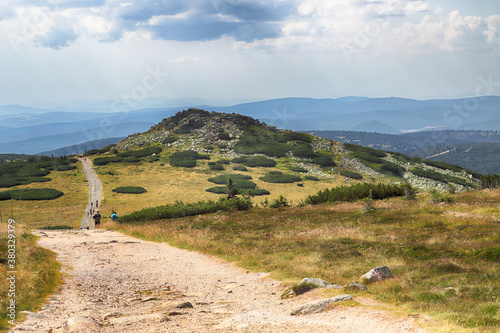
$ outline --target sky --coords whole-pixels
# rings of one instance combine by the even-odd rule
[[[15,104],[38,106],[76,101],[114,100],[134,106],[147,99],[161,97],[174,99],[199,98],[218,105],[287,97],[337,98],[347,96],[386,97],[392,96],[420,99],[471,97],[477,95],[500,95],[500,2],[496,0],[266,0],[16,0],[0,0],[0,105]]]

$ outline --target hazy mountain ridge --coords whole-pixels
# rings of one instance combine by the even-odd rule
[[[422,101],[400,98],[381,98],[347,97],[334,99],[286,98],[248,103],[231,106],[204,106],[209,110],[247,115],[283,129],[300,130],[314,129],[319,130],[354,130],[375,131],[396,134],[402,131],[416,131],[427,128],[446,129],[500,129],[500,97],[491,96],[478,98],[478,107],[461,118],[455,107],[463,105],[464,100],[434,100]],[[104,137],[116,137],[144,131],[143,123],[152,126],[164,118],[174,114],[182,108],[176,107],[152,108],[136,110],[121,110],[124,112],[110,112],[111,108],[108,102],[89,106],[89,112],[67,112],[18,106],[0,106],[0,124],[2,128],[0,135],[0,142],[9,142],[13,144],[0,146],[0,152],[18,152],[37,153],[70,145],[77,144],[102,137],[83,138],[82,131],[99,128],[101,132],[109,128],[118,127],[125,123],[137,123],[137,129],[128,125],[129,132],[110,133]],[[64,141],[66,137],[59,137],[58,146],[42,147],[38,150],[30,149],[30,141],[21,141],[40,137],[53,136],[60,134],[68,135],[72,133],[74,138],[79,137],[84,141]],[[76,104],[70,110],[79,109]]]

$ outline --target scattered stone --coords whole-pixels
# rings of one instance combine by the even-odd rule
[[[344,288],[347,288],[345,289],[358,290],[368,290],[368,288],[364,285],[360,283],[355,282],[355,283],[350,284]]]
[[[174,308],[181,309],[190,308],[194,308],[192,304],[189,302],[179,302],[178,304],[174,306]]]
[[[27,311],[21,311],[21,313],[26,315],[27,318],[38,319],[45,319],[46,317],[45,315],[38,313]]]
[[[300,286],[306,284],[313,285],[319,288],[328,288],[343,289],[343,287],[339,285],[335,284],[330,284],[330,283],[318,278],[304,278],[299,282],[298,286]]]
[[[104,320],[106,320],[112,317],[118,317],[122,316],[122,313],[118,312],[109,312],[105,314],[104,314],[102,318]]]
[[[127,300],[127,303],[130,303],[136,301],[141,301],[141,299],[136,297],[137,298],[131,298]]]
[[[294,316],[299,315],[305,315],[322,312],[326,309],[328,305],[332,303],[346,301],[353,300],[352,296],[348,295],[341,295],[335,297],[306,304],[306,305],[302,306],[296,310],[292,311],[290,315]]]
[[[116,240],[111,240],[110,239],[109,244],[114,243],[118,243],[118,241]]]
[[[159,298],[155,297],[148,297],[146,298],[141,300],[141,302],[145,302],[159,300]]]
[[[91,318],[81,317],[72,317],[67,320],[65,327],[66,332],[75,332],[82,333],[87,332],[92,333],[100,331],[101,325]]]
[[[136,315],[125,316],[114,318],[110,318],[110,323],[116,325],[129,325],[135,323],[149,321],[158,321],[160,322],[165,318],[164,314],[160,313],[150,313],[152,314]]]
[[[360,279],[362,284],[367,284],[380,281],[391,278],[394,278],[388,266],[380,266],[382,267],[378,267],[371,270],[367,273],[363,275]]]
[[[168,314],[169,316],[173,316],[182,315],[183,313],[175,311],[170,312]]]

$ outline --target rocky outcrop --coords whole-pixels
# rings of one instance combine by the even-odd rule
[[[366,284],[386,280],[384,279],[394,278],[394,277],[390,270],[388,266],[380,266],[382,267],[378,267],[371,270],[367,273],[363,275],[360,279],[363,284]]]
[[[101,328],[101,325],[93,319],[85,317],[72,317],[67,320],[65,327],[65,332],[92,333],[99,332]]]

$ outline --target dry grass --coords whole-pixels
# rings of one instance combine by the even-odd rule
[[[33,228],[43,227],[49,225],[63,225],[79,227],[88,199],[88,189],[81,164],[77,162],[77,169],[72,171],[53,171],[47,176],[54,180],[44,183],[34,183],[27,185],[14,187],[11,189],[34,188],[53,188],[64,193],[62,197],[53,200],[39,201],[18,201],[14,200],[0,201],[0,211],[3,222],[12,216],[18,222],[20,217],[21,223],[26,224]]]
[[[370,286],[369,292],[355,294],[368,295],[418,316],[431,315],[433,319],[427,323],[435,328],[458,327],[464,331],[475,331],[493,332],[500,328],[498,257],[494,257],[500,241],[500,191],[483,191],[455,195],[455,203],[443,205],[428,204],[424,198],[414,202],[395,199],[374,202],[375,211],[366,215],[361,210],[362,204],[356,203],[329,204],[312,207],[289,208],[284,210],[258,209],[248,212],[232,212],[141,224],[118,225],[114,227],[135,236],[162,242],[166,241],[176,246],[220,256],[250,270],[272,272],[273,276],[291,284],[296,283],[303,277],[320,277],[332,283],[344,285],[358,280],[361,275],[376,266],[388,265],[396,276],[393,280]],[[474,212],[466,213],[467,207]]]

